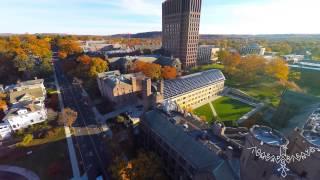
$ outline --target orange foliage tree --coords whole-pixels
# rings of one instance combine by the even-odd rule
[[[227,74],[234,75],[237,71],[237,66],[240,64],[241,60],[241,56],[238,54],[231,54],[229,53],[224,56],[226,57],[223,57],[222,61],[224,65],[225,71]]]
[[[175,67],[165,66],[161,69],[161,74],[162,78],[167,79],[175,79],[177,76],[177,71]]]
[[[125,180],[131,180],[152,179],[156,180],[159,179],[166,179],[162,171],[162,165],[161,161],[157,155],[151,152],[145,152],[141,151],[138,153],[138,157],[128,162],[124,160],[119,158],[115,158],[115,160],[113,164],[110,168],[112,175],[114,179]]]
[[[161,70],[161,66],[157,64],[152,63],[148,63],[140,61],[136,61],[134,64],[134,72],[142,72],[148,77],[154,80],[159,79],[161,78],[161,74],[162,72]]]

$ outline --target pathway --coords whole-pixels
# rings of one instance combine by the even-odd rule
[[[66,137],[67,141],[69,155],[72,168],[73,176],[74,179],[80,179],[81,175],[80,176],[80,172],[76,155],[73,141],[71,132],[69,127],[68,126],[64,126],[65,132]],[[61,111],[63,111],[64,107],[64,106],[62,98],[60,91],[60,87],[58,82],[56,73],[55,68],[56,67],[53,67],[54,77],[56,88],[57,88],[58,94],[59,103]]]
[[[214,117],[218,117],[218,115],[214,107],[210,101],[209,103],[210,107],[214,116]]]
[[[15,173],[18,177],[19,176],[25,177],[28,180],[40,180],[40,178],[33,172],[24,168],[13,166],[4,165],[0,165],[0,173],[4,174],[5,176],[5,173],[12,174],[14,175]]]

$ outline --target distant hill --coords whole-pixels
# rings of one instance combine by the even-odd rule
[[[155,31],[151,32],[145,32],[134,34],[121,34],[111,35],[111,37],[116,38],[130,38],[128,37],[135,38],[161,38],[161,34],[163,34],[159,31]]]

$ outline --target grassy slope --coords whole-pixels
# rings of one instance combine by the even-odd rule
[[[245,104],[236,100],[234,100],[228,97],[222,97],[212,103],[219,117],[222,121],[227,120],[233,120],[233,121],[237,120],[241,117],[248,112],[252,111],[252,107]]]

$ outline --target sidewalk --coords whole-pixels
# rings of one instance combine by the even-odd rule
[[[64,127],[67,141],[68,148],[70,160],[72,168],[73,176],[74,179],[80,179],[81,175],[80,176],[80,172],[76,155],[74,147],[74,144],[72,139],[72,135],[69,127],[67,126]],[[58,92],[59,104],[62,112],[64,108],[64,106],[63,101],[61,95],[60,87],[58,82],[56,73],[55,68],[54,66],[53,68],[55,84]]]
[[[16,174],[24,177],[29,180],[40,180],[40,178],[33,172],[24,168],[22,168],[14,166],[0,165],[0,172],[4,172],[4,173],[6,172]]]

